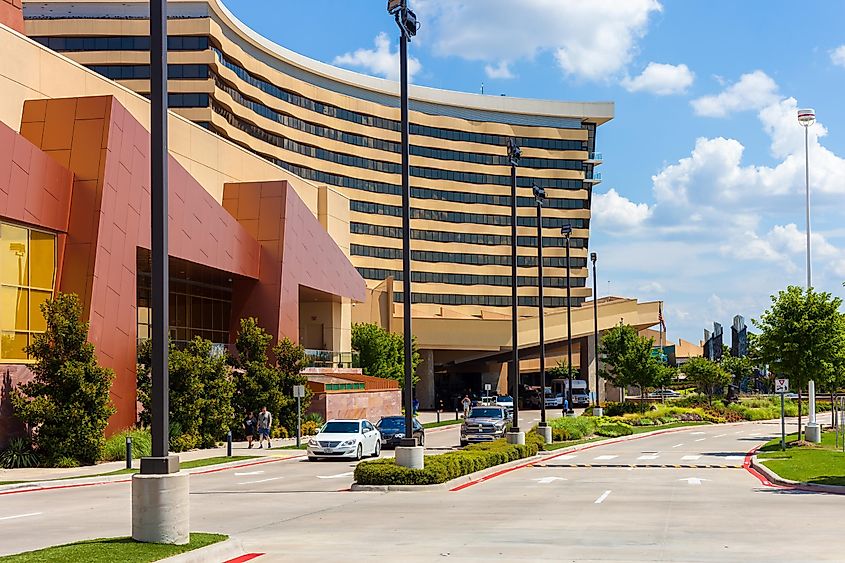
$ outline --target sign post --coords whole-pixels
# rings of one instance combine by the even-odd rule
[[[485,397],[485,398],[489,396],[489,393],[492,387],[490,383],[486,383],[485,385],[484,383]]]
[[[775,378],[775,392],[780,394],[781,402],[781,451],[785,450],[785,409],[784,402],[785,394],[789,389],[789,380],[785,378]]]
[[[294,396],[297,401],[297,424],[296,447],[299,448],[301,444],[301,398],[305,396],[305,385],[295,385],[293,389]]]

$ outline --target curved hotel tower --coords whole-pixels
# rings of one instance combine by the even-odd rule
[[[613,117],[613,103],[573,103],[478,95],[414,86],[410,87],[413,303],[439,305],[476,315],[481,309],[507,312],[510,301],[510,181],[505,146],[506,138],[515,137],[523,152],[518,174],[519,202],[519,291],[521,307],[537,307],[536,223],[532,185],[545,187],[548,199],[544,216],[546,306],[564,307],[566,288],[565,250],[559,227],[571,224],[573,305],[580,305],[591,292],[585,285],[591,190],[600,177],[592,171],[600,161],[595,154],[596,128]],[[350,201],[348,250],[353,263],[371,288],[392,276],[396,283],[395,302],[401,302],[401,198],[398,84],[321,63],[278,46],[249,29],[217,0],[169,2],[170,104],[176,112],[305,179],[339,189]],[[78,1],[25,2],[26,32],[35,40],[140,93],[149,93],[147,2]]]

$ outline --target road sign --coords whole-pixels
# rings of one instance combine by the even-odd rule
[[[305,396],[305,386],[303,385],[295,385],[293,388],[293,396],[296,398],[304,398]]]
[[[485,391],[490,391],[492,386],[491,385],[490,383],[485,383],[484,386]]]
[[[789,388],[789,380],[786,378],[775,378],[775,393],[784,393],[788,392]]]

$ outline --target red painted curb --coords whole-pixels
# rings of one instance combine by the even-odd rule
[[[256,558],[265,554],[263,553],[249,553],[235,558],[224,561],[223,563],[242,563]]]

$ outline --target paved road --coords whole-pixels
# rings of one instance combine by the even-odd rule
[[[336,461],[315,463],[294,459],[191,476],[192,529],[225,532],[239,536],[249,550],[268,554],[256,561],[364,560],[380,557],[422,562],[436,559],[471,560],[762,561],[845,560],[845,545],[839,525],[845,499],[839,496],[805,493],[766,487],[741,467],[746,452],[778,434],[778,424],[764,423],[691,428],[602,446],[586,445],[573,454],[545,456],[541,462],[454,492],[414,493],[347,493],[354,463]],[[130,531],[129,485],[122,483],[0,496],[0,553],[8,553],[91,537],[127,535]],[[429,434],[429,446],[457,441],[457,427]]]

